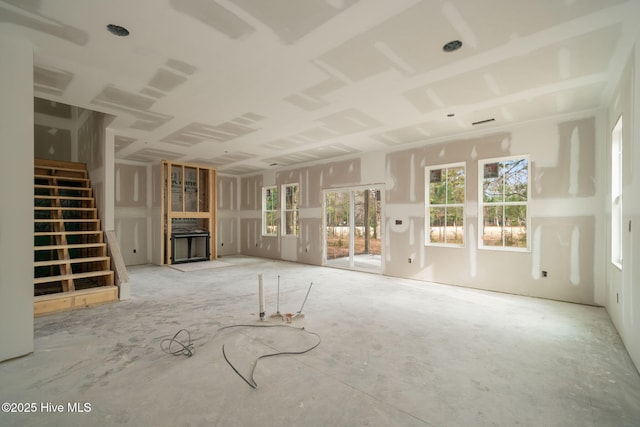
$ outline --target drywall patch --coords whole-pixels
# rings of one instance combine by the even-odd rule
[[[296,106],[305,111],[314,111],[319,109],[329,104],[328,103],[319,98],[306,95],[303,93],[298,93],[285,97],[284,100]]]
[[[321,118],[317,120],[328,129],[339,135],[349,134],[373,129],[381,126],[381,122],[359,110],[351,108]]]
[[[136,141],[136,139],[119,135],[116,135],[114,139],[114,144],[115,152],[117,152],[130,145]]]
[[[343,144],[335,144],[331,145],[313,148],[308,150],[300,151],[286,155],[268,158],[263,160],[266,164],[276,163],[279,165],[287,165],[340,156],[357,153],[359,151],[353,148]]]
[[[324,1],[306,0],[298,0],[294,2],[287,2],[286,13],[282,13],[282,9],[275,6],[269,2],[249,0],[230,0],[235,4],[242,8],[269,28],[285,44],[292,44],[311,32],[359,1],[360,0],[342,0],[339,8]]]
[[[223,143],[256,131],[257,129],[235,122],[239,118],[215,125],[194,122],[182,128],[162,139],[161,141],[180,146],[189,147],[204,142],[210,142]],[[248,113],[243,116],[239,119],[246,120],[253,120],[246,116]],[[255,122],[263,119],[262,115],[252,121]]]
[[[580,165],[579,161],[580,157],[580,139],[579,130],[577,126],[572,129],[570,140],[570,149],[569,172],[569,187],[568,191],[569,195],[575,197],[578,193],[578,177]]]
[[[75,76],[73,74],[67,71],[62,70],[50,67],[46,68],[40,65],[34,65],[34,89],[41,92],[61,96]]]
[[[170,0],[169,4],[177,11],[197,20],[215,30],[227,36],[232,39],[239,39],[257,31],[251,25],[226,8],[216,2],[205,0]]]
[[[67,161],[71,160],[71,132],[67,129],[60,129],[36,124],[34,127],[34,156],[40,158],[55,160]]]
[[[571,241],[570,270],[570,280],[572,285],[577,286],[580,284],[580,231],[578,226],[574,226],[572,230],[571,237]]]
[[[269,149],[276,151],[280,151],[290,149],[302,145],[297,141],[293,141],[285,138],[281,139],[273,140],[267,143],[261,145],[261,147]]]
[[[531,243],[532,251],[532,269],[531,274],[533,279],[537,280],[541,278],[541,248],[542,230],[542,226],[537,226],[534,230],[532,244]]]
[[[183,61],[175,59],[168,59],[165,63],[166,66],[180,72],[184,74],[191,75],[197,71],[197,67]]]
[[[596,194],[595,181],[595,171],[596,167],[595,116],[583,119],[565,122],[558,124],[558,145],[557,164],[549,167],[536,167],[535,186],[532,188],[536,191],[535,198],[544,198],[583,197],[591,197]]]
[[[92,104],[118,110],[126,113],[137,119],[130,127],[136,129],[151,131],[171,120],[173,117],[168,115],[147,111],[157,100],[151,98],[119,89],[112,85],[107,85],[91,102]]]
[[[260,171],[264,169],[262,166],[242,165],[235,165],[237,166],[223,167],[219,168],[219,171],[230,174],[237,175],[241,175]]]
[[[328,105],[329,104],[323,97],[342,88],[347,85],[343,81],[333,76],[329,76],[327,79],[298,93],[286,97],[285,100],[305,111],[313,111]],[[324,72],[327,71],[320,69]]]
[[[115,205],[118,207],[146,207],[147,203],[146,195],[147,191],[146,166],[125,165],[117,162],[115,166],[116,180],[116,201]]]
[[[167,92],[171,91],[183,83],[187,81],[187,78],[181,75],[175,73],[171,71],[162,68],[158,70],[157,69],[156,73],[148,84],[149,86],[162,91]]]
[[[467,234],[469,253],[469,274],[471,278],[475,278],[477,275],[477,251],[476,238],[475,221],[469,218],[468,230]]]
[[[161,160],[174,160],[179,158],[184,155],[181,153],[173,152],[165,150],[149,148],[145,148],[133,153],[126,157],[127,160],[130,160],[144,162],[155,162]]]
[[[8,0],[4,0],[4,2],[12,5],[21,10],[19,11],[7,7],[0,2],[0,22],[7,22],[35,30],[80,46],[86,45],[89,39],[89,34],[85,31],[75,27],[66,24],[58,20],[50,18],[40,12],[41,6],[41,1]]]
[[[164,93],[160,91],[149,88],[144,88],[140,90],[141,94],[153,97],[157,99],[159,99],[165,96],[165,93]]]
[[[59,118],[68,119],[72,118],[71,110],[71,106],[67,104],[47,100],[39,98],[34,98],[34,112],[37,113]]]
[[[94,103],[108,104],[112,104],[136,110],[147,110],[152,107],[156,100],[143,96],[116,88],[114,85],[108,85],[93,99]]]
[[[211,158],[206,160],[207,163],[216,166],[220,166],[227,165],[244,160],[249,159],[253,157],[253,155],[247,153],[241,152],[235,152],[233,153],[227,153],[223,155]]]

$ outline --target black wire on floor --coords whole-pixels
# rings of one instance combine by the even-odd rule
[[[264,358],[285,355],[298,355],[306,353],[318,347],[321,342],[321,337],[316,333],[308,331],[303,327],[299,328],[283,325],[265,325],[243,324],[239,324],[237,325],[231,325],[219,328],[218,331],[231,328],[246,327],[259,328],[276,327],[280,327],[298,330],[317,337],[318,338],[318,342],[312,346],[302,351],[289,351],[270,353],[262,355],[255,359],[251,371],[249,379],[243,376],[229,360],[225,352],[224,343],[222,346],[222,352],[226,361],[236,374],[242,378],[248,385],[254,389],[257,389],[257,384],[254,378],[254,372],[259,360]]]
[[[185,329],[180,329],[172,338],[168,338],[164,339],[160,342],[160,347],[165,353],[170,354],[176,356],[185,355],[191,357],[195,352],[189,331]],[[186,336],[186,344],[178,339],[181,334]]]

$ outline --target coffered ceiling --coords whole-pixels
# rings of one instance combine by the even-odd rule
[[[169,159],[214,165],[222,172],[239,174],[368,151],[384,150],[420,141],[427,143],[483,129],[489,129],[550,116],[602,108],[639,29],[640,0],[107,0],[0,0],[0,34],[29,39],[35,47],[34,89],[36,97],[115,115],[110,127],[116,132],[116,158],[149,162]],[[108,23],[127,28],[129,35],[122,38],[107,31]],[[454,39],[462,42],[461,49],[445,53],[443,46]]]

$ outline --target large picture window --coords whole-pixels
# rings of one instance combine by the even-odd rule
[[[483,248],[521,250],[528,250],[529,212],[528,208],[529,194],[529,160],[527,156],[483,160],[479,162],[479,192],[480,196],[479,205],[479,245]]]
[[[464,163],[453,164],[435,166],[425,168],[425,180],[426,184],[425,195],[426,206],[425,225],[425,245],[465,246],[465,194],[466,190],[465,181],[466,172]]]
[[[622,226],[623,222],[622,215],[623,212],[622,207],[622,117],[620,117],[617,122],[612,132],[611,180],[611,239],[611,262],[620,269],[622,269],[622,253],[623,231]]]
[[[283,235],[292,235],[299,236],[299,224],[298,219],[299,215],[299,187],[297,183],[295,184],[286,184],[282,186],[282,220],[283,226],[282,231]]]
[[[269,236],[278,236],[278,226],[277,222],[278,218],[278,191],[277,186],[271,186],[267,187],[263,187],[262,192],[262,235]]]

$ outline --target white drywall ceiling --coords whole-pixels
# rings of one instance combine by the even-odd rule
[[[554,115],[601,108],[636,33],[640,0],[449,0],[161,0],[6,0],[0,2],[0,33],[27,38],[35,45],[34,91],[36,97],[108,113],[118,117],[111,125],[116,134],[116,158],[156,162],[163,158],[214,165],[222,172],[244,174],[272,167],[398,146]],[[106,31],[106,24],[124,25],[130,32],[129,37],[117,37]],[[458,39],[464,43],[460,51],[444,53],[443,44]],[[492,118],[496,120],[475,127],[471,123]]]

